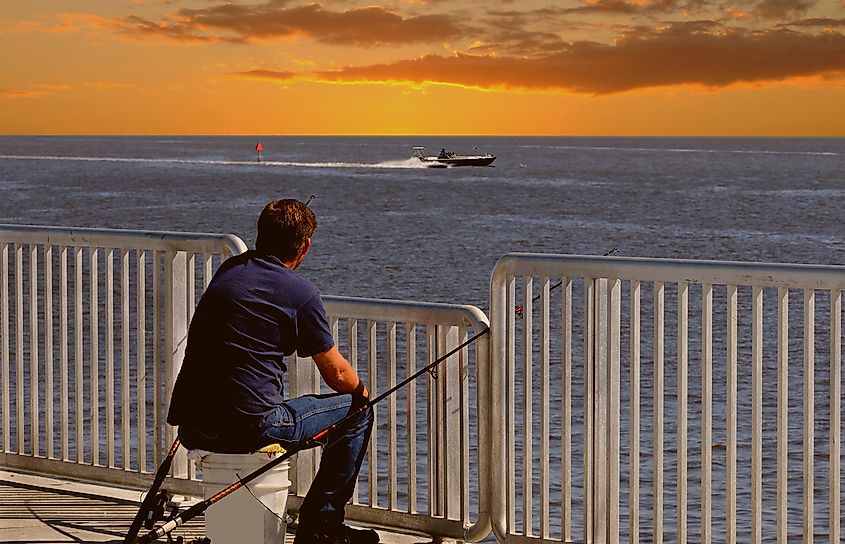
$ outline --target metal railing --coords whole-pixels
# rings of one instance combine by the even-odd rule
[[[500,401],[493,416],[492,528],[500,542],[664,542],[715,542],[812,541],[815,535],[826,534],[830,542],[840,542],[841,467],[840,462],[842,291],[845,287],[845,267],[521,254],[510,254],[497,264],[491,283],[492,396]],[[802,331],[796,339],[789,331],[797,327]],[[524,320],[513,311],[519,304]],[[559,281],[560,295],[551,296]]]
[[[514,254],[498,262],[491,280],[491,332],[377,406],[372,443],[348,514],[349,519],[459,540],[478,541],[492,532],[500,542],[735,541],[793,540],[826,533],[832,543],[840,541],[842,292],[845,287],[845,267]],[[173,436],[164,419],[170,390],[183,356],[188,324],[199,296],[223,258],[246,250],[236,236],[0,225],[0,462],[2,466],[144,489]],[[338,345],[377,395],[485,328],[488,320],[476,307],[325,296],[330,322]],[[291,509],[298,508],[317,468],[318,449],[295,456]],[[290,365],[288,385],[291,396],[321,391],[320,378],[313,364],[299,360]],[[202,494],[194,466],[180,455],[168,485],[175,492]]]
[[[0,466],[144,489],[174,436],[165,421],[170,391],[181,364],[189,322],[198,299],[222,259],[247,249],[237,236],[0,225],[0,451]],[[370,451],[348,515],[352,519],[463,540],[478,540],[490,533],[486,457],[490,423],[483,408],[489,397],[488,339],[484,338],[444,361],[429,377],[419,379],[378,406]],[[467,306],[334,297],[324,297],[337,343],[377,394],[460,343],[468,334],[487,328],[487,318],[479,309]],[[320,451],[310,450],[294,456],[292,510],[298,507],[316,471]],[[197,470],[180,449],[167,484],[171,491],[202,496]],[[293,396],[319,391],[320,381],[315,365],[299,360],[290,365],[289,384]]]
[[[198,295],[211,279],[212,271],[222,259],[247,249],[241,240],[231,235],[0,225],[0,414],[2,442],[0,464],[9,467],[144,488],[173,435],[164,418],[171,387],[181,363],[189,321]],[[187,479],[192,469],[182,455],[175,467],[176,487],[185,492],[202,493],[198,484]]]
[[[448,539],[474,542],[490,534],[487,476],[489,429],[489,337],[485,336],[441,363],[435,370],[375,406],[375,422],[368,453],[347,518],[388,527],[395,527]],[[477,307],[469,306],[328,296],[324,298],[334,335],[340,348],[367,383],[374,397],[467,340],[468,336],[488,328],[488,319]],[[319,449],[298,453],[293,460],[290,506],[297,510],[318,467]],[[321,381],[314,365],[298,361],[290,366],[292,396],[321,392]]]

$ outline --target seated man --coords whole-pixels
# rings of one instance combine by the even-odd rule
[[[276,442],[291,450],[367,402],[369,393],[354,369],[336,348],[318,288],[295,272],[309,250],[316,223],[314,212],[299,200],[271,200],[259,216],[256,249],[226,260],[219,268],[199,302],[190,326],[184,360],[174,388],[167,423],[180,427],[179,434],[185,447],[224,453],[247,453]],[[367,446],[373,423],[372,410],[368,410],[327,438],[319,470],[301,506],[295,544],[375,544],[380,539],[375,531],[352,529],[344,524],[344,505],[351,499]],[[284,399],[283,378],[287,368],[284,359],[296,352],[299,357],[311,357],[327,385],[337,393]]]

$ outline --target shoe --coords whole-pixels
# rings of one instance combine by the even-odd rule
[[[377,532],[371,529],[355,529],[345,524],[341,524],[340,531],[345,534],[347,544],[377,544],[380,542],[380,538]]]
[[[335,544],[336,540],[336,537],[324,531],[319,531],[309,530],[306,528],[301,526],[297,528],[294,539],[294,544]]]
[[[356,529],[344,524],[338,526],[322,527],[298,527],[296,533],[294,540],[294,544],[378,544],[380,540],[378,533],[371,529]]]

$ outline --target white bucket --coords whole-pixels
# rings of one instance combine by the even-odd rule
[[[205,513],[206,536],[215,544],[277,544],[284,541],[287,497],[291,483],[288,478],[289,462],[284,461],[247,484],[248,490],[242,487],[209,507]],[[255,453],[251,454],[226,454],[212,453],[202,458],[198,463],[202,470],[204,498],[208,499],[216,493],[261,467],[280,454]]]

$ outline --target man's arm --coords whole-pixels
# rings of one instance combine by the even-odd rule
[[[329,387],[340,393],[359,393],[355,390],[360,386],[364,388],[360,394],[368,399],[369,395],[367,388],[362,385],[356,371],[352,366],[340,353],[336,346],[327,351],[313,355],[312,358],[317,366],[322,377]]]

